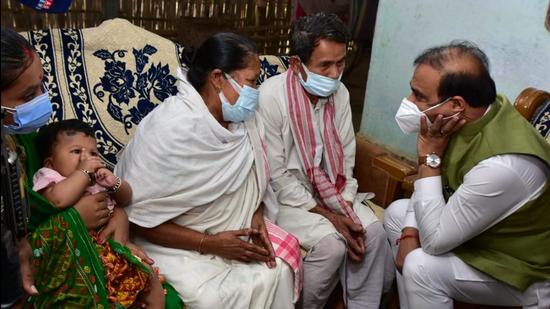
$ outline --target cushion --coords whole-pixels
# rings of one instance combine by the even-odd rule
[[[537,110],[532,117],[531,122],[535,128],[539,131],[541,135],[545,137],[550,144],[550,100],[545,101]]]
[[[138,27],[123,19],[114,19],[103,22],[99,27],[83,29],[53,29],[33,31],[24,34],[37,51],[42,61],[44,69],[44,83],[49,92],[53,107],[52,121],[77,118],[89,124],[94,129],[100,155],[112,168],[116,163],[116,155],[128,141],[141,119],[158,104],[168,97],[176,93],[175,76],[177,68],[183,65],[183,46]]]
[[[260,61],[261,70],[260,75],[257,81],[258,86],[259,85],[268,78],[282,73],[288,69],[289,65],[289,57],[287,56],[263,55],[259,57]]]

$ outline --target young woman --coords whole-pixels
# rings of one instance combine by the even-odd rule
[[[2,121],[2,131],[11,135],[7,140],[8,147],[19,155],[24,166],[23,180],[32,212],[29,225],[29,234],[21,243],[20,261],[24,290],[32,296],[27,299],[27,305],[39,308],[57,308],[71,306],[87,308],[107,308],[114,305],[109,301],[105,277],[99,254],[87,230],[104,226],[98,237],[102,242],[112,238],[119,243],[126,244],[128,237],[128,219],[123,209],[115,208],[111,218],[107,206],[106,192],[84,196],[77,200],[73,207],[61,210],[56,208],[40,195],[32,190],[32,175],[43,164],[34,144],[36,137],[35,131],[49,120],[52,110],[48,95],[42,83],[43,73],[41,62],[37,54],[32,47],[22,36],[10,29],[1,27],[1,70],[0,83],[2,112],[6,114]],[[145,261],[152,263],[138,248],[128,243],[133,248],[132,253],[123,246],[119,248],[129,260],[135,254]],[[31,266],[28,262],[32,254]]]

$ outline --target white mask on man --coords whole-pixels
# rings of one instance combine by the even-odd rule
[[[450,101],[451,97],[450,97],[435,105],[423,111],[420,111],[417,105],[409,100],[405,97],[402,101],[400,106],[395,116],[395,119],[402,132],[406,134],[418,133],[420,130],[420,120],[423,115],[430,110],[434,109]],[[432,124],[429,118],[426,116],[427,125],[429,128]],[[456,113],[454,115],[447,117],[442,119],[449,119],[458,115],[460,113]]]

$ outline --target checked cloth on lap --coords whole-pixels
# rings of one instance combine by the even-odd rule
[[[300,246],[296,237],[274,224],[269,220],[265,219],[267,231],[268,231],[270,240],[273,246],[276,256],[282,259],[290,266],[294,273],[294,302],[298,299],[303,286],[303,269],[302,260],[300,254]]]

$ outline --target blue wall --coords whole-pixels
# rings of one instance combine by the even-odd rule
[[[405,136],[395,123],[394,116],[403,97],[409,94],[409,82],[414,69],[412,63],[415,57],[425,49],[433,46],[447,43],[455,39],[464,39],[472,41],[488,54],[491,64],[491,73],[496,83],[498,92],[506,95],[512,102],[524,88],[531,86],[550,91],[550,33],[544,27],[545,15],[549,4],[547,0],[380,0],[377,17],[375,33],[360,132],[371,140],[382,145],[396,153],[412,159],[416,158],[416,136]]]

